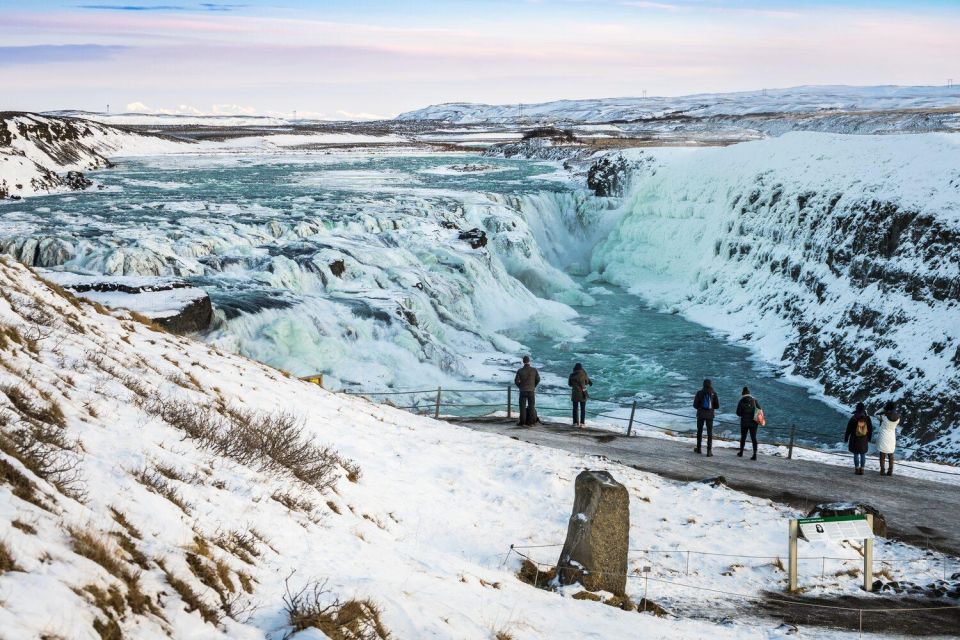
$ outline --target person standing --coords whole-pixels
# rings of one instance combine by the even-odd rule
[[[712,456],[712,437],[713,423],[716,410],[720,408],[719,398],[712,386],[711,380],[707,379],[703,383],[702,389],[695,394],[693,404],[697,411],[697,445],[694,450],[698,454],[702,453],[702,438],[704,425],[707,429],[707,457]]]
[[[901,416],[893,402],[887,402],[883,411],[876,415],[879,419],[877,443],[877,448],[879,455],[880,475],[893,476],[894,460],[894,454],[896,446],[896,432],[900,424]],[[890,463],[885,472],[885,462]]]
[[[873,424],[862,402],[857,404],[854,414],[848,422],[844,438],[844,442],[848,443],[848,450],[854,455],[855,474],[860,475],[864,474],[865,461],[869,443],[873,435]]]
[[[536,422],[535,391],[540,382],[540,378],[538,370],[530,365],[530,356],[523,356],[523,366],[516,372],[515,383],[519,390],[519,419],[518,426],[531,426]]]
[[[750,393],[749,388],[745,387],[742,390],[742,394],[736,409],[736,415],[740,417],[741,434],[740,439],[740,446],[737,456],[742,458],[744,451],[747,434],[749,434],[751,439],[753,454],[751,460],[757,461],[757,454],[758,446],[757,435],[758,423],[756,418],[757,412],[761,407],[759,403]]]
[[[573,408],[573,426],[585,427],[585,408],[588,397],[587,387],[592,385],[592,381],[584,369],[581,363],[575,363],[573,371],[568,377],[568,384],[571,388],[571,397]]]

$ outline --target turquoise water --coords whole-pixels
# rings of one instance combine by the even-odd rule
[[[369,342],[364,349],[390,351],[406,335],[385,327],[393,321],[394,309],[381,303],[391,295],[369,289],[380,275],[333,294],[318,285],[309,260],[348,238],[351,252],[381,251],[388,256],[393,235],[366,231],[371,219],[391,219],[406,224],[463,208],[463,194],[527,195],[570,191],[569,185],[546,178],[556,169],[541,163],[443,154],[361,154],[253,156],[178,156],[119,162],[117,168],[94,175],[104,188],[83,193],[49,196],[0,205],[0,239],[26,233],[67,239],[79,254],[66,268],[98,272],[110,264],[110,253],[127,252],[128,270],[163,269],[205,288],[238,333],[245,332],[238,351],[295,372],[322,370],[335,357],[350,359],[357,318],[343,335],[337,333],[336,316],[353,313],[367,325],[359,330]],[[590,409],[610,411],[637,401],[643,406],[689,415],[692,396],[706,376],[714,381],[724,410],[733,411],[743,385],[748,385],[766,409],[771,431],[784,438],[789,425],[795,424],[806,439],[832,445],[842,438],[845,416],[750,357],[750,352],[678,316],[656,312],[621,289],[576,281],[596,299],[596,305],[579,307],[575,323],[588,332],[584,341],[558,340],[556,336],[514,330],[509,334],[524,344],[548,379],[540,402],[544,413],[567,415],[566,376],[574,362],[582,362],[594,380]],[[463,277],[461,268],[444,253],[433,255],[421,247],[411,254],[447,270],[445,278]],[[500,375],[469,380],[470,385],[503,388],[512,377],[506,372],[515,354],[501,354]],[[293,311],[273,325],[250,327],[242,321],[276,308]],[[644,419],[676,429],[693,426],[692,421],[661,413]],[[273,233],[262,229],[273,222],[288,230],[299,224],[320,228],[317,234]],[[450,165],[472,164],[495,166],[497,172],[449,172]],[[304,268],[288,277],[278,255]],[[315,333],[325,338],[318,348]],[[501,402],[492,395],[483,402]],[[328,308],[331,299],[341,306]]]
[[[791,425],[797,425],[798,439],[825,444],[834,444],[842,440],[847,418],[844,414],[810,394],[807,389],[784,379],[777,369],[756,361],[745,347],[733,344],[704,328],[677,315],[659,312],[619,288],[603,286],[608,295],[597,295],[598,305],[576,308],[582,317],[577,321],[591,332],[585,341],[560,344],[547,339],[530,337],[526,339],[539,369],[566,377],[575,362],[582,363],[594,382],[588,408],[604,411],[629,406],[634,400],[642,407],[658,408],[671,413],[646,415],[645,422],[678,430],[695,428],[695,420],[679,418],[675,413],[693,417],[692,399],[705,377],[711,379],[720,399],[722,415],[718,416],[719,429],[740,435],[737,419],[733,414],[743,386],[747,386],[765,409],[768,427],[761,430],[761,440],[786,439]],[[566,388],[553,386],[545,390],[565,394],[557,397],[544,396],[543,406],[560,409],[549,413],[567,416]]]

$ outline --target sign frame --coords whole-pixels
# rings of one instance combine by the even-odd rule
[[[793,593],[798,592],[798,553],[797,542],[801,537],[801,525],[822,524],[829,525],[823,529],[832,529],[836,531],[820,531],[820,526],[816,529],[826,535],[815,540],[863,539],[863,551],[864,566],[863,571],[863,590],[872,592],[873,582],[873,515],[869,514],[811,518],[794,519],[789,521],[789,543],[788,592]],[[835,537],[843,534],[839,526],[829,526],[844,522],[858,522],[865,521],[869,532],[869,537],[857,538],[847,538]]]

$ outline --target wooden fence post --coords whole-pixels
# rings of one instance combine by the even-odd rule
[[[635,412],[637,403],[634,399],[632,406],[628,426],[627,432],[627,436],[630,436],[632,431],[632,427],[634,420]]]
[[[507,389],[507,418],[510,419],[512,418],[512,386],[508,384]]]
[[[435,409],[435,413],[434,418],[439,419],[440,414],[441,398],[442,390],[440,386],[438,386],[436,400]]]
[[[792,457],[794,446],[796,426],[791,424],[788,453],[787,459],[792,459]]]

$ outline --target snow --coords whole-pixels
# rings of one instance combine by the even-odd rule
[[[912,86],[884,86],[866,87],[844,86],[803,86],[794,88],[711,94],[696,94],[676,97],[614,98],[557,101],[522,105],[522,117],[530,121],[601,123],[619,121],[645,120],[669,116],[704,117],[726,115],[747,115],[778,113],[814,113],[826,111],[861,111],[960,108],[960,87]],[[397,120],[440,120],[451,123],[466,124],[486,122],[516,122],[521,117],[517,105],[492,105],[469,103],[444,103],[398,115]]]
[[[110,514],[113,508],[141,533],[128,542],[145,556],[145,568],[135,569],[127,552],[114,551],[128,571],[137,570],[142,590],[163,615],[127,613],[117,622],[125,636],[140,638],[279,638],[286,632],[282,600],[285,579],[295,588],[325,578],[333,596],[371,598],[383,608],[383,623],[398,638],[487,639],[500,630],[520,640],[563,637],[778,638],[789,632],[776,621],[750,616],[738,598],[706,596],[689,588],[651,581],[649,597],[679,615],[663,619],[570,598],[575,587],[558,594],[535,589],[514,578],[520,559],[507,553],[509,545],[561,544],[570,514],[574,478],[582,467],[609,470],[631,494],[630,571],[651,564],[655,578],[755,597],[784,587],[786,577],[774,560],[786,555],[785,519],[798,515],[794,510],[722,488],[671,481],[606,462],[486,435],[326,391],[265,366],[190,340],[152,331],[118,313],[106,316],[83,304],[78,309],[47,288],[24,267],[0,262],[0,324],[27,332],[41,315],[48,318],[49,327],[34,351],[13,341],[4,346],[0,385],[18,385],[38,403],[56,402],[63,408],[65,434],[78,442],[75,455],[85,500],[68,497],[2,452],[0,459],[33,480],[49,510],[25,501],[0,484],[0,539],[21,569],[0,574],[0,627],[8,637],[98,638],[92,622],[105,617],[80,590],[87,586],[125,588],[101,566],[77,554],[66,531],[73,526],[111,543],[122,529]],[[183,432],[143,409],[143,392],[208,406],[224,405],[266,413],[292,412],[312,441],[330,445],[360,466],[363,476],[351,483],[340,469],[335,488],[319,491],[283,473],[259,471],[206,450]],[[198,541],[234,532],[251,533],[256,556],[245,559],[211,543],[207,552],[237,584],[240,572],[250,576],[253,594],[235,594],[241,613],[208,625],[171,589],[157,562],[189,585],[213,609],[220,606],[217,594],[194,575],[186,558]],[[814,595],[859,594],[859,581],[841,573],[862,561],[855,544],[832,543],[804,549],[801,582]],[[890,561],[893,576],[932,581],[945,569],[940,559],[907,545],[878,541],[877,558]],[[183,510],[134,479],[136,472],[162,467],[186,506]],[[684,551],[758,555],[742,559],[697,554],[686,576]],[[854,638],[853,633],[805,628],[805,638]],[[271,497],[281,491],[313,505],[292,510]],[[11,403],[0,394],[8,429],[23,421]],[[545,562],[554,562],[560,546],[524,551]],[[640,580],[630,578],[628,590],[635,600],[644,593]],[[828,560],[825,579],[819,579],[821,555],[845,560]]]
[[[112,308],[119,308],[137,312],[154,319],[164,318],[177,315],[190,305],[207,297],[207,293],[199,288],[185,285],[182,281],[173,281],[160,278],[138,277],[106,277],[97,275],[89,276],[73,273],[45,270],[41,272],[43,277],[59,285],[68,289],[78,297]],[[127,290],[105,291],[90,290],[84,291],[75,290],[85,285],[109,285],[122,287]],[[131,293],[131,289],[139,291]]]
[[[956,300],[929,292],[936,282],[957,281],[957,257],[946,258],[956,247],[941,246],[939,238],[960,231],[960,150],[956,134],[877,136],[793,133],[778,138],[686,153],[651,151],[660,163],[655,172],[638,177],[622,209],[620,221],[591,256],[598,277],[627,288],[665,310],[675,312],[753,346],[766,362],[796,364],[804,352],[791,356],[807,326],[829,347],[822,382],[851,394],[863,383],[855,371],[845,375],[844,361],[861,361],[864,372],[876,367],[893,371],[891,361],[905,363],[894,379],[909,379],[902,391],[873,389],[872,404],[911,393],[913,411],[920,411],[923,400],[953,394],[960,380],[953,357],[960,342]],[[900,214],[928,220],[895,238],[896,250],[887,254],[889,231]],[[930,449],[957,450],[948,423]],[[854,320],[860,313],[877,314],[876,323],[862,327]]]

